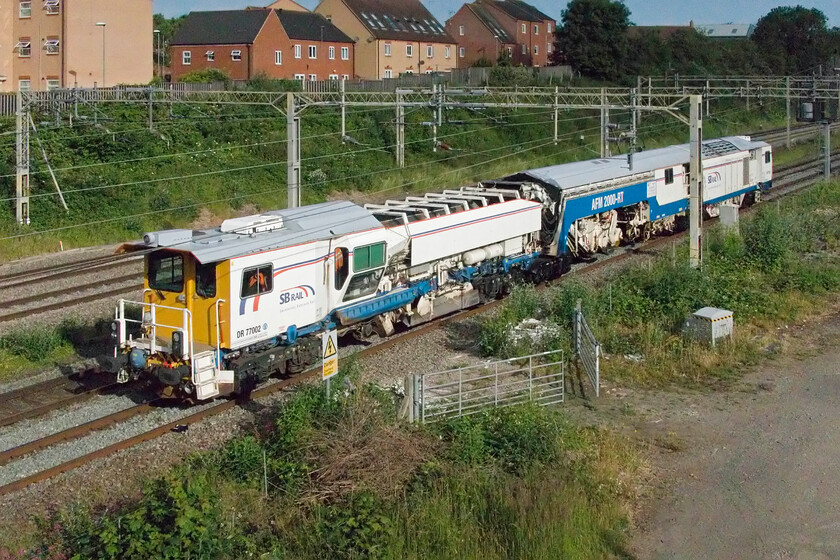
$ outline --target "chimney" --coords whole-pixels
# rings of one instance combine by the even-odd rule
[[[689,25],[690,28],[694,28],[694,24],[693,20],[690,20]]]

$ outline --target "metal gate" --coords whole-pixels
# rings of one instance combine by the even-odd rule
[[[406,399],[409,409],[404,411],[411,421],[427,422],[476,413],[487,407],[532,403],[542,406],[564,402],[564,378],[566,365],[563,352],[559,350],[421,375],[415,374],[408,379]]]
[[[599,344],[588,324],[583,314],[580,301],[578,301],[575,311],[574,322],[574,351],[579,361],[590,380],[594,388],[596,397],[599,397],[599,365],[601,349]]]

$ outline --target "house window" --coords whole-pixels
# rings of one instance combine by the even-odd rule
[[[295,45],[294,46],[294,56],[296,59],[300,59],[302,55],[301,54],[302,49],[301,45],[297,44]]]
[[[534,45],[533,49],[535,50],[532,52],[536,55],[538,55],[539,54],[538,49],[538,45]]]
[[[335,58],[335,47],[333,46],[329,46],[328,51],[328,57],[330,60],[334,60]]]
[[[459,28],[459,34],[460,36],[464,36],[465,32],[465,27],[464,25],[460,25]]]
[[[275,65],[282,65],[282,51],[276,49],[275,54]]]
[[[49,15],[56,15],[60,13],[60,0],[44,0],[44,6],[45,12]]]
[[[334,81],[340,80],[339,79],[339,75],[337,74],[330,74],[329,76],[329,80]]]
[[[304,75],[306,74],[295,74],[294,77],[295,80],[300,81],[305,81],[306,76]]]
[[[406,46],[406,56],[410,57],[413,56],[413,45],[409,44],[407,45]]]
[[[391,69],[386,69],[384,72],[384,77],[387,79],[389,79],[393,77],[393,74]]]
[[[183,65],[190,65],[191,63],[191,51],[183,51],[182,54],[182,61]]]
[[[60,40],[56,37],[48,37],[45,41],[44,45],[44,49],[47,55],[56,55],[60,53]]]
[[[231,53],[231,57],[233,61],[241,61],[242,59],[242,54],[241,50],[233,50]]]
[[[31,83],[30,79],[26,78],[27,79],[19,79],[18,84],[18,90],[21,91],[30,91],[31,89]]]
[[[46,81],[47,89],[49,91],[60,89],[61,86],[60,81],[57,77],[48,77]]]
[[[384,56],[391,56],[391,44],[389,43],[384,43]]]
[[[427,58],[433,58],[434,54],[434,47],[430,45],[428,46],[427,47]]]
[[[247,298],[271,292],[273,288],[273,265],[269,264],[265,264],[257,267],[245,269],[243,272],[243,278],[241,288],[241,298]]]
[[[521,47],[521,51],[523,55],[526,54],[527,54],[527,46],[524,44],[522,44]]]
[[[206,61],[211,62],[215,61],[215,52],[213,51],[206,51],[205,56],[206,54]]]
[[[539,27],[538,25],[534,25],[534,33],[535,35],[539,34]]]
[[[317,46],[313,45],[309,45],[308,48],[308,55],[309,59],[316,59],[317,57]]]
[[[450,58],[451,52],[451,47],[447,46],[445,48],[444,54],[445,52],[445,58],[448,59]]]
[[[552,33],[552,25],[553,24],[549,23],[546,25],[547,31],[547,33],[550,34]]]
[[[19,18],[31,18],[31,1],[21,1],[19,4]]]
[[[522,34],[527,33],[527,28],[525,23],[521,24],[521,32],[524,33]]]
[[[27,38],[21,38],[14,48],[18,51],[18,56],[22,58],[31,56],[31,41]]]
[[[349,75],[347,74],[343,74],[342,76],[342,80],[347,80],[349,79]]]
[[[552,47],[551,43],[547,43],[546,46],[546,51],[547,53],[551,53],[552,51]]]
[[[464,47],[460,47],[459,50],[459,56],[460,58],[464,58],[465,56],[465,49]]]
[[[349,47],[341,47],[341,59],[344,60],[349,60]]]
[[[309,74],[309,81],[313,82],[317,81],[317,74]]]
[[[509,46],[507,48],[507,52],[509,56],[512,56],[513,48]]]
[[[674,182],[674,172],[673,168],[669,168],[665,170],[665,183],[666,185],[671,184]]]

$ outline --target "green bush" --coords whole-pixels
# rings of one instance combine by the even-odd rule
[[[230,76],[222,70],[214,68],[208,68],[199,70],[192,71],[186,74],[181,78],[181,82],[188,83],[211,83],[218,82],[229,83],[231,80]]]
[[[40,325],[33,325],[24,327],[17,327],[0,337],[0,348],[15,356],[19,356],[34,363],[42,362],[50,357],[53,352],[66,345],[68,342],[59,328]]]
[[[320,546],[324,554],[323,558],[381,558],[386,556],[392,523],[387,513],[387,507],[381,500],[371,493],[362,491],[350,495],[339,502],[325,507],[316,529]]]

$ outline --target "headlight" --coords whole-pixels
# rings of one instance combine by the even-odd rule
[[[119,336],[119,326],[117,322],[112,322],[110,326],[110,334],[111,338],[115,341],[118,340]]]
[[[171,344],[171,350],[172,354],[179,356],[183,356],[183,337],[181,331],[176,331],[172,333]]]

